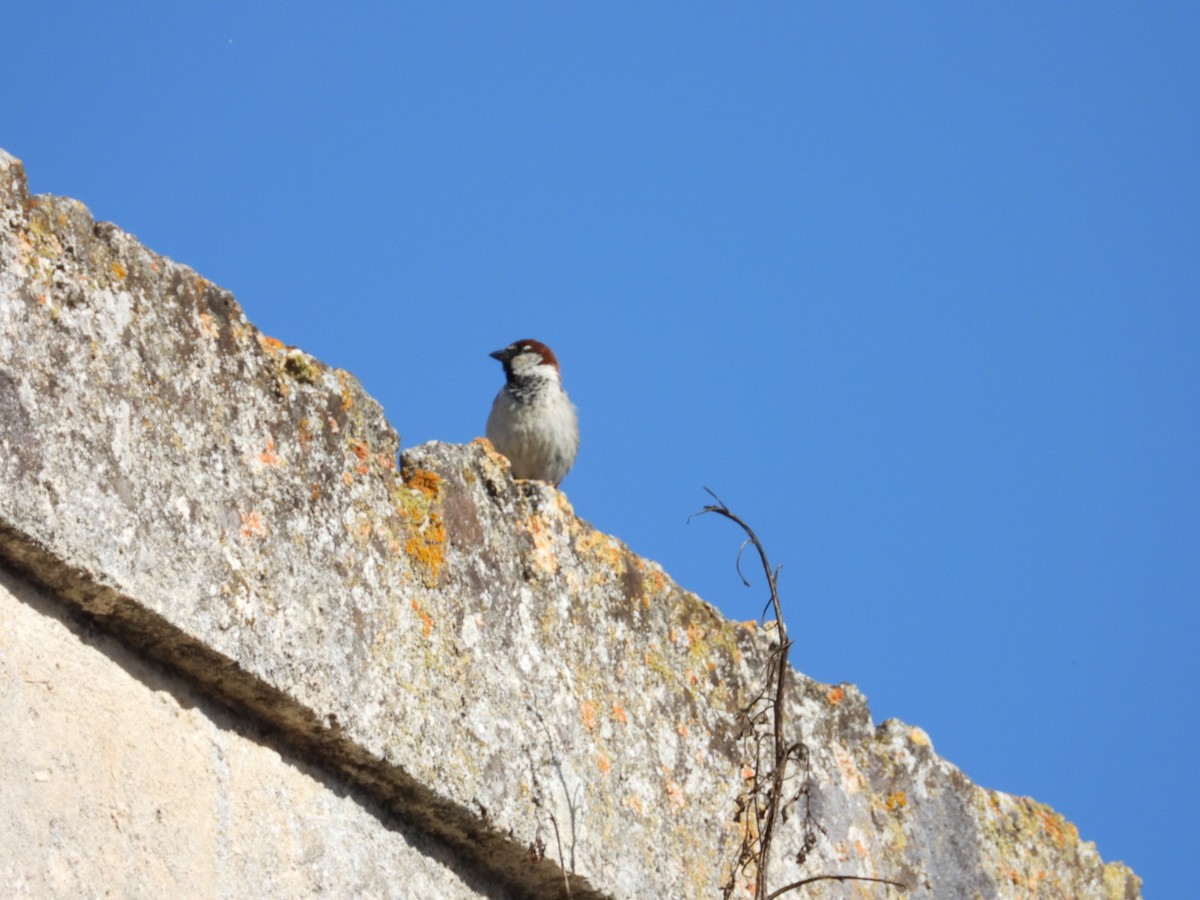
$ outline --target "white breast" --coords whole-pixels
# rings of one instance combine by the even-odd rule
[[[548,382],[519,401],[507,387],[498,392],[487,422],[486,434],[496,448],[510,460],[514,477],[522,479],[536,479],[558,484],[571,468],[578,450],[579,438],[576,409],[557,381]]]

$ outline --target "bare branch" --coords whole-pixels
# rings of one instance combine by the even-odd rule
[[[755,548],[771,593],[760,617],[766,619],[770,611],[778,642],[767,658],[762,687],[739,713],[738,739],[743,745],[751,775],[737,802],[736,820],[741,824],[743,834],[735,862],[722,892],[727,900],[735,890],[738,874],[753,868],[756,897],[771,900],[791,890],[822,880],[878,882],[908,889],[899,882],[863,876],[823,874],[801,880],[769,893],[769,870],[772,844],[780,821],[787,821],[790,807],[803,798],[802,845],[796,859],[801,866],[818,843],[818,833],[825,834],[825,828],[813,817],[811,809],[812,785],[811,753],[802,739],[786,741],[786,688],[789,669],[788,656],[792,643],[787,635],[778,588],[779,567],[772,567],[765,550],[754,530],[728,507],[714,491],[703,488],[714,500],[688,519],[712,512],[737,524],[746,536],[735,558],[735,568],[744,585],[751,586],[742,569],[742,558],[747,546]],[[785,787],[799,779],[799,785],[791,796],[785,796]]]
[[[845,881],[859,881],[884,884],[907,890],[908,886],[900,882],[888,879],[874,877],[854,875],[822,874],[800,880],[780,888],[767,895],[766,900],[773,900],[792,890],[817,882],[826,880]]]

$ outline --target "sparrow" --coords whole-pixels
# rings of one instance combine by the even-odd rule
[[[514,478],[543,480],[557,486],[572,467],[580,442],[576,410],[562,386],[559,363],[552,350],[540,341],[529,339],[515,342],[488,355],[502,363],[507,383],[495,397],[486,426],[486,435],[496,449],[510,460]]]

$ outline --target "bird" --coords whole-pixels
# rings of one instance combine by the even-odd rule
[[[494,400],[486,425],[486,435],[496,449],[510,460],[512,476],[518,479],[533,479],[547,482],[557,487],[574,464],[580,441],[577,412],[562,385],[560,365],[553,351],[539,340],[525,339],[488,354],[502,364],[507,381]]]

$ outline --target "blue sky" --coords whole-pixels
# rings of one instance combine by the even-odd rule
[[[735,619],[755,618],[766,594],[742,588],[732,567],[741,535],[715,517],[686,522],[712,487],[759,531],[781,575],[797,667],[818,679],[858,683],[879,720],[895,716],[927,729],[937,749],[979,783],[1053,804],[1109,859],[1124,859],[1145,878],[1149,897],[1192,896],[1199,792],[1189,774],[1196,745],[1200,566],[1200,4],[1096,2],[975,4],[450,3],[446,4],[17,3],[0,34],[0,74],[7,86],[0,145],[25,161],[33,190],[68,195],[232,291],[262,330],[359,376],[408,444],[477,437],[502,374],[487,352],[530,336],[554,347],[582,419],[583,451],[563,486],[580,515],[626,542]]]

